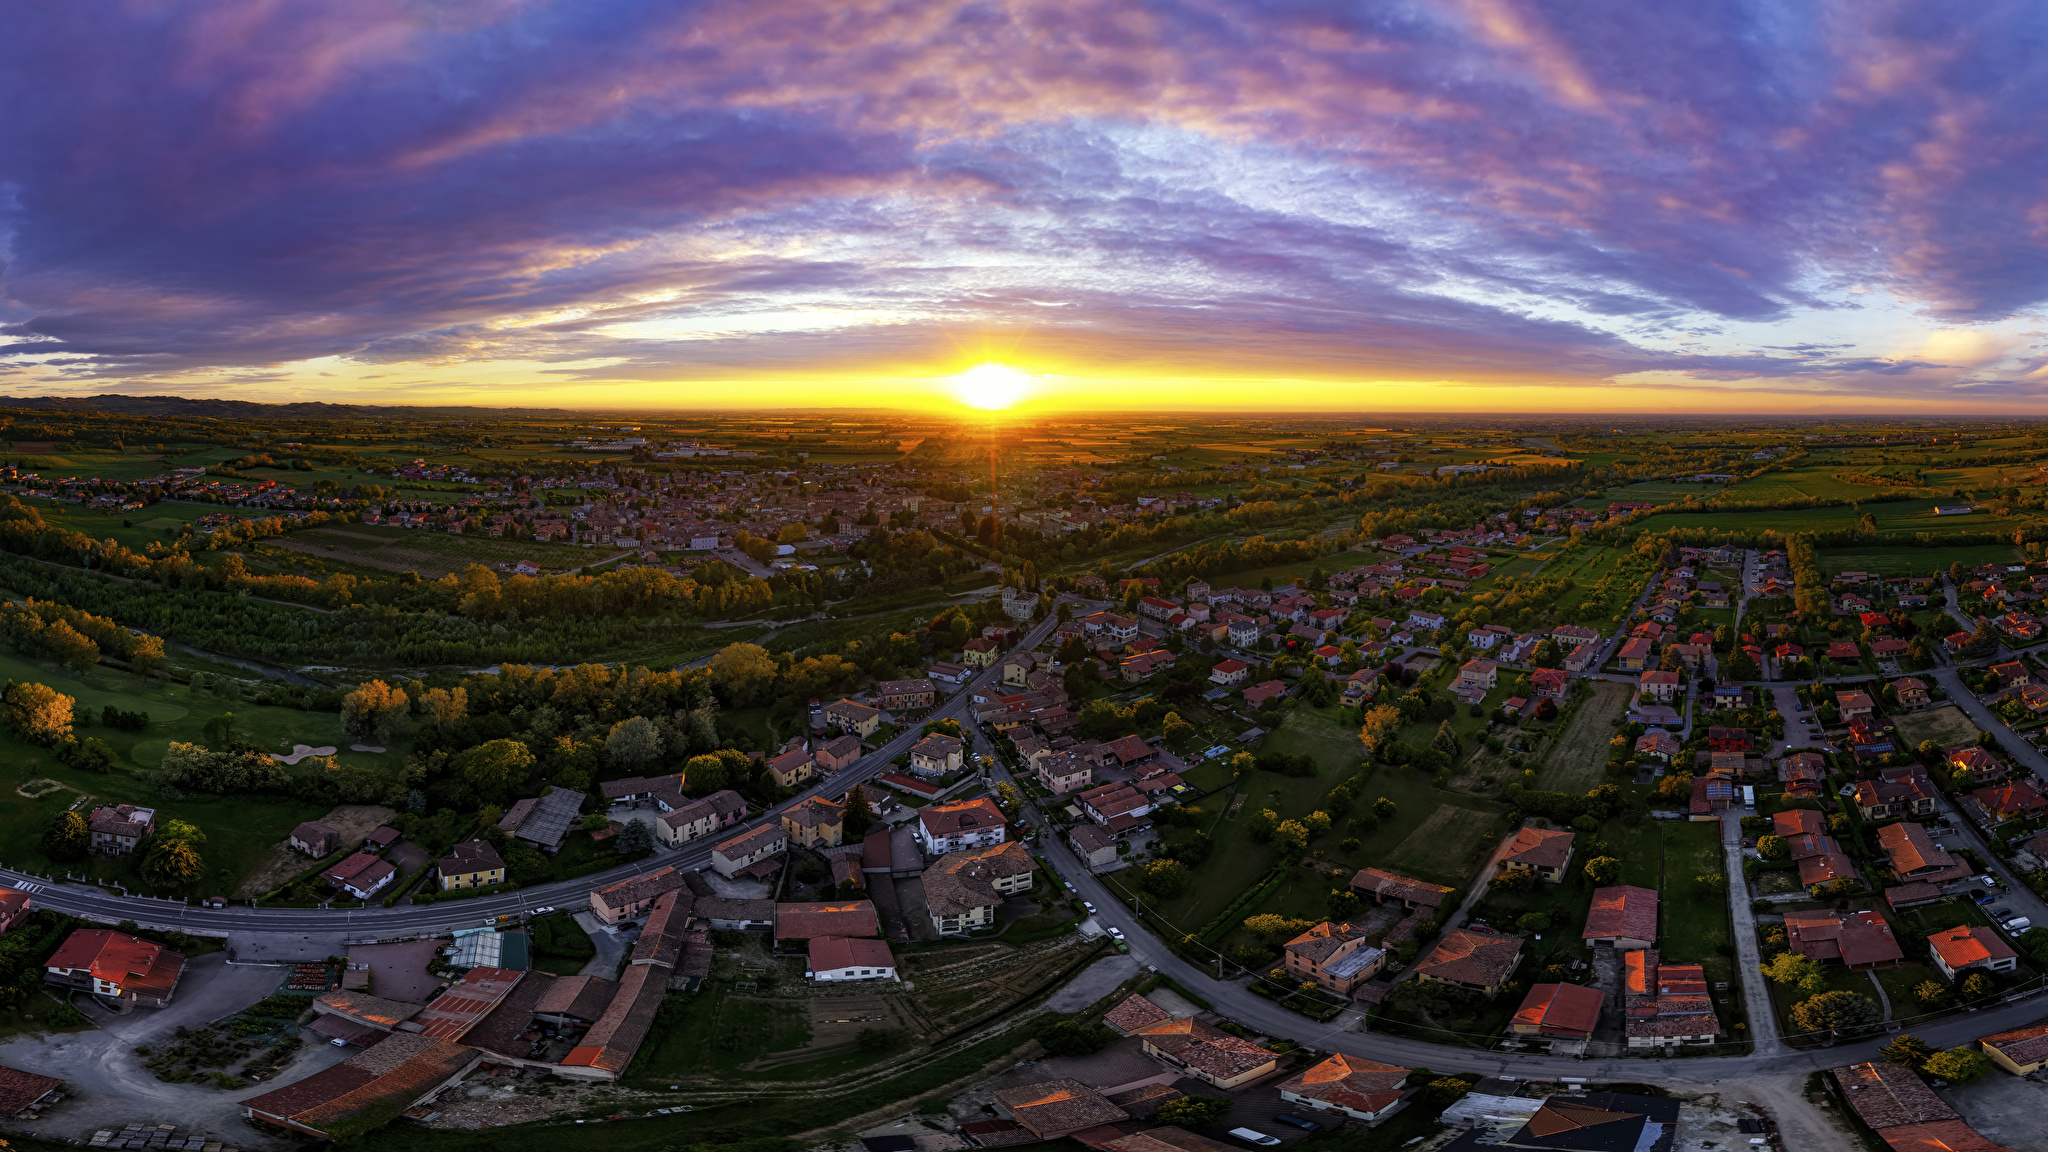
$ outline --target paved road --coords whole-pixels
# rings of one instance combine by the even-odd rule
[[[708,867],[713,840],[706,839],[583,877],[460,902],[348,911],[238,907],[207,909],[155,898],[119,895],[94,887],[58,882],[0,867],[0,882],[31,892],[37,905],[107,922],[131,919],[146,927],[218,936],[234,932],[335,932],[337,915],[350,942],[433,935],[494,922],[497,916],[525,913],[539,907],[585,908],[592,889],[667,864],[683,869]],[[859,761],[768,811],[755,824],[778,819],[780,811],[813,795],[837,794],[884,771],[920,737],[915,725]],[[960,719],[968,712],[974,688],[997,680],[1000,668],[992,667],[969,681],[926,719]],[[1036,647],[1057,627],[1057,615],[1050,614],[1023,637],[1022,647]]]

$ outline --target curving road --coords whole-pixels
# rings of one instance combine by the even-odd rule
[[[30,892],[37,905],[107,923],[131,920],[144,927],[215,936],[242,933],[345,935],[350,943],[440,934],[549,906],[582,909],[593,889],[667,864],[683,869],[708,867],[714,840],[709,838],[581,877],[453,903],[352,910],[229,907],[216,909],[188,906],[181,901],[115,894],[96,887],[61,882],[0,867],[0,882]],[[745,828],[778,819],[781,811],[813,795],[837,794],[884,771],[919,739],[918,727],[911,727],[854,764],[773,807]],[[999,666],[993,666],[967,682],[925,719],[960,719],[969,711],[974,689],[999,678]],[[1036,647],[1057,625],[1057,614],[1050,614],[1024,636],[1022,647]],[[969,718],[962,728],[976,727]]]

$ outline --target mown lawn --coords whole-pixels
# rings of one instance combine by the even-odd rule
[[[1887,576],[1930,575],[1958,561],[1971,568],[1988,563],[2011,563],[2020,560],[2017,550],[2007,544],[1944,547],[1937,549],[1914,547],[1886,547],[1821,551],[1819,557],[1823,570],[1831,576],[1844,571],[1872,572]]]
[[[43,873],[66,868],[42,855],[39,836],[48,820],[84,794],[97,803],[135,803],[157,809],[160,818],[184,819],[198,826],[209,838],[202,849],[208,875],[191,894],[231,890],[296,824],[322,815],[327,808],[274,797],[189,795],[164,801],[147,778],[173,740],[205,744],[203,725],[215,716],[232,711],[238,733],[261,746],[287,752],[294,743],[339,748],[337,759],[394,772],[406,752],[401,744],[382,754],[351,753],[337,714],[254,705],[173,683],[149,681],[106,666],[96,666],[80,678],[64,668],[10,654],[0,654],[0,678],[41,683],[76,699],[82,721],[74,733],[106,740],[116,754],[113,770],[105,774],[78,771],[60,763],[51,751],[0,732],[0,792],[10,803],[0,809],[0,862]],[[150,725],[141,732],[121,732],[98,723],[102,705],[149,714]],[[96,859],[88,863],[70,863],[70,870],[136,884],[131,861]],[[60,787],[32,788],[33,798],[19,791],[34,781],[51,781]]]

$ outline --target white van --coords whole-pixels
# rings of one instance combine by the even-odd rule
[[[1227,1134],[1252,1144],[1262,1146],[1276,1146],[1282,1143],[1278,1138],[1247,1128],[1233,1128]]]

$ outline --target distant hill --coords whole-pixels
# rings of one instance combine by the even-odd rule
[[[575,418],[580,414],[560,408],[491,408],[471,406],[408,406],[335,404],[316,402],[269,404],[241,400],[107,394],[88,397],[0,397],[0,409],[35,409],[79,413],[97,412],[109,414],[239,420],[404,418],[484,419],[512,417],[541,418]]]

